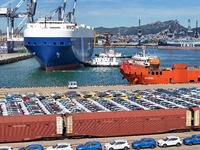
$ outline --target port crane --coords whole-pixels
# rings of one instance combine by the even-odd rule
[[[51,15],[45,19],[50,20],[53,18],[56,13],[58,13],[58,19],[59,21],[63,21],[65,17],[66,17],[69,22],[75,22],[75,18],[74,18],[76,6],[76,0],[74,0],[73,7],[72,11],[69,11],[66,15],[65,12],[67,0],[63,0],[63,1],[62,5],[58,6],[56,9],[51,12],[53,12],[52,15]]]
[[[24,28],[20,29],[19,30],[19,25],[21,25],[24,21],[27,17],[28,18],[28,22],[34,22],[34,20],[33,18],[35,14],[37,4],[37,0],[27,0],[27,10],[24,12],[17,12],[17,11],[25,1],[26,0],[20,0],[15,7],[16,8],[10,9],[12,8],[7,8],[5,7],[17,0],[10,0],[10,1],[4,4],[0,7],[0,17],[5,18],[7,18],[7,49],[8,53],[9,53],[13,52],[14,48],[14,41],[23,41],[23,38],[14,38],[14,24],[15,18],[25,18],[20,23],[17,28],[16,30],[20,31],[21,30]],[[11,28],[11,37],[10,34],[10,26]]]

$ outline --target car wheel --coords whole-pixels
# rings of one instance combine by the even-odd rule
[[[151,149],[154,149],[155,147],[155,145],[151,145]]]
[[[96,150],[100,150],[98,147]]]
[[[167,144],[164,144],[163,147],[166,148],[167,146]]]
[[[179,147],[182,145],[179,143],[177,143],[176,146]]]
[[[142,148],[139,146],[138,145],[136,149],[139,150]]]
[[[109,150],[115,150],[113,148],[109,148]]]
[[[128,147],[124,147],[124,150],[128,150],[129,148]]]
[[[191,142],[187,145],[192,146],[192,142]]]

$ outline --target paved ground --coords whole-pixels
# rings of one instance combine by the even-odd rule
[[[174,133],[162,134],[149,135],[135,136],[116,137],[104,138],[93,138],[87,139],[89,138],[81,139],[66,139],[62,140],[46,141],[42,141],[28,142],[12,143],[8,143],[0,144],[0,146],[6,145],[7,146],[11,146],[16,150],[21,147],[24,147],[30,144],[38,143],[44,146],[45,150],[46,148],[46,147],[54,145],[61,142],[66,142],[71,143],[72,146],[74,150],[77,145],[85,143],[85,142],[93,140],[101,142],[101,143],[103,147],[105,143],[110,142],[113,140],[118,139],[124,139],[128,140],[129,144],[131,145],[131,144],[134,140],[138,140],[144,137],[151,137],[157,140],[164,138],[166,136],[171,135],[175,135],[180,137],[181,138],[187,137],[191,135],[196,133],[200,133],[200,132],[195,132],[191,131],[193,132]],[[178,150],[176,149],[183,150],[196,150],[200,149],[200,145],[187,146],[183,145],[179,147],[168,147],[164,149],[169,150]],[[158,147],[154,149],[162,149]]]
[[[18,92],[23,94],[24,93],[29,92],[33,92],[37,93],[42,92],[61,92],[63,93],[69,91],[93,91],[98,90],[96,91],[114,90],[138,90],[153,89],[158,88],[171,89],[183,87],[187,88],[194,87],[199,87],[200,89],[200,84],[194,83],[196,84],[164,84],[146,85],[122,85],[104,86],[79,86],[78,89],[67,89],[69,88],[62,86],[64,87],[39,87],[21,88],[12,88],[4,87],[0,88],[0,93],[9,93]]]

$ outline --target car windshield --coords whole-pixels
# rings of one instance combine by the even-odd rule
[[[54,148],[58,147],[57,143],[56,145],[52,146]]]
[[[91,143],[87,142],[84,144],[85,147],[89,145]]]
[[[114,141],[109,144],[113,145],[117,142]]]
[[[139,142],[143,142],[145,140],[141,139],[139,140],[137,141]]]
[[[167,137],[162,140],[164,141],[168,141],[170,139]]]
[[[196,136],[197,135],[192,135],[191,138],[195,138]]]

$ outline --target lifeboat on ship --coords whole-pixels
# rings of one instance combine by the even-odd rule
[[[159,67],[160,63],[160,59],[158,58],[154,58],[150,60],[149,59],[150,66]]]

